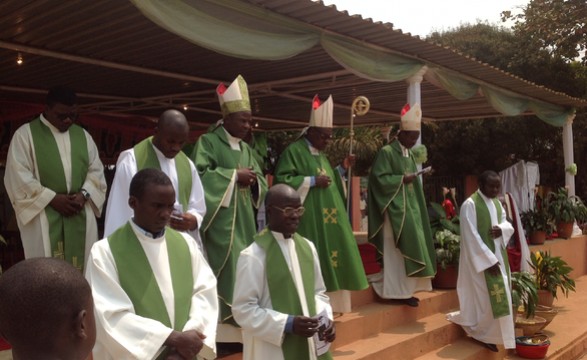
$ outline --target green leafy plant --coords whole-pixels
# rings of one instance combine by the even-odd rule
[[[548,233],[550,232],[551,228],[548,221],[549,219],[548,214],[542,209],[531,209],[521,213],[521,220],[522,224],[528,235],[536,231],[544,231]]]
[[[523,271],[524,272],[513,272],[511,275],[511,290],[512,302],[515,312],[521,306],[523,306],[526,317],[530,318],[534,316],[538,300],[537,289],[535,279],[531,273]]]
[[[446,265],[458,265],[460,253],[460,236],[446,229],[444,229],[435,233],[434,239],[436,252],[436,259],[437,263],[442,269],[446,269]]]
[[[538,251],[530,254],[531,260],[530,265],[534,272],[537,290],[548,290],[556,299],[559,288],[566,298],[570,291],[575,291],[575,281],[569,276],[573,268],[566,263],[560,256],[551,256],[550,252],[546,251]]]
[[[587,208],[578,196],[569,196],[566,188],[561,187],[555,192],[550,192],[546,198],[545,205],[547,213],[550,219],[554,220],[556,222],[571,222],[576,221],[580,223],[587,221]]]

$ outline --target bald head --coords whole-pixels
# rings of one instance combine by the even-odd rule
[[[177,110],[173,109],[169,109],[162,113],[158,122],[157,131],[152,140],[157,149],[163,153],[166,158],[174,158],[184,146],[188,138],[189,132],[189,125],[184,114]]]
[[[265,207],[276,206],[280,206],[284,201],[288,199],[295,200],[301,200],[299,194],[291,187],[285,184],[278,184],[271,187],[268,191],[266,195],[265,202]]]

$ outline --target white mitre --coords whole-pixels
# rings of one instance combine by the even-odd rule
[[[333,122],[333,102],[331,94],[326,101],[322,103],[317,95],[315,95],[312,102],[312,109],[310,118],[309,127],[315,127],[332,128]]]
[[[406,131],[421,131],[421,122],[422,114],[420,105],[417,103],[413,105],[406,104],[403,108],[401,112],[401,116],[400,129]]]
[[[231,83],[229,87],[226,87],[223,83],[219,84],[216,90],[221,109],[223,116],[233,113],[244,111],[251,111],[250,103],[247,84],[242,76],[238,75],[236,79]]]

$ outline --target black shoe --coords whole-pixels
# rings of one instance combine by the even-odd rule
[[[243,351],[243,344],[241,343],[216,343],[217,347],[217,353],[218,357],[224,357],[233,354],[238,353]]]
[[[404,299],[403,299],[398,300],[402,303],[411,307],[418,307],[419,305],[419,299],[418,299],[414,297],[410,297],[412,298]]]
[[[498,349],[496,345],[495,344],[485,343],[484,342],[484,346],[490,350],[490,351],[494,352],[498,352]]]

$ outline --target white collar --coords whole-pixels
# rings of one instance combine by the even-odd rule
[[[224,127],[223,125],[222,127],[225,133],[230,146],[231,146],[232,149],[236,150],[240,150],[240,142],[242,139],[232,136]]]

